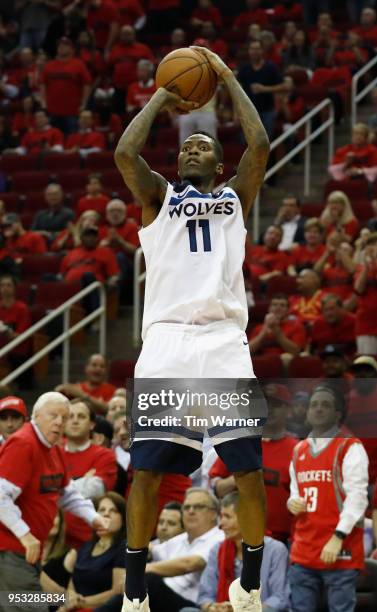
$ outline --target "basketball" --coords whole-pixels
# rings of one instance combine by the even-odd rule
[[[158,66],[155,79],[156,83],[156,87],[163,87],[176,93],[183,99],[187,101],[197,102],[200,108],[207,103],[213,96],[215,92],[217,84],[217,75],[211,67],[207,59],[195,50],[188,48],[180,48],[166,55]]]

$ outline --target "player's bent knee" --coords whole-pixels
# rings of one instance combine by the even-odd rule
[[[133,486],[137,486],[148,487],[148,490],[158,488],[161,482],[163,474],[160,472],[145,470],[135,470],[133,478]]]
[[[259,495],[261,490],[264,490],[264,486],[263,473],[261,469],[251,471],[235,472],[234,475],[237,487],[240,493],[247,494],[250,498],[250,496]]]

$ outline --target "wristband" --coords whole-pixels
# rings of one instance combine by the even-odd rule
[[[340,539],[343,540],[347,537],[347,536],[348,535],[341,531],[336,529],[334,532],[334,535]]]

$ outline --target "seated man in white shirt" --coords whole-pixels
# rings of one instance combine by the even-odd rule
[[[178,612],[181,608],[195,604],[198,596],[200,576],[206,565],[211,548],[217,543],[224,539],[224,534],[217,526],[219,507],[218,501],[209,491],[199,488],[189,488],[186,493],[182,507],[185,532],[174,537],[163,543],[153,546],[152,553],[153,561],[146,566],[148,589],[151,611],[156,612]]]
[[[282,239],[279,245],[279,250],[289,250],[293,244],[302,244],[305,242],[304,229],[306,218],[301,215],[300,210],[300,202],[297,196],[293,195],[287,195],[283,200],[274,223],[275,224],[282,228],[283,234]]]

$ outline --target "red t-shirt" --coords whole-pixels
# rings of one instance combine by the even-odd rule
[[[368,455],[369,461],[369,483],[373,486],[377,477],[377,412],[376,408],[377,404],[377,391],[376,389],[367,395],[360,395],[356,389],[351,389],[348,398],[348,409],[346,423],[351,432],[360,439]]]
[[[307,511],[297,516],[294,525],[294,535],[291,550],[291,561],[313,569],[324,569],[328,571],[329,567],[320,558],[322,550],[333,534],[339,520],[339,506],[345,500],[345,495],[342,485],[342,465],[344,457],[351,445],[360,441],[355,438],[334,438],[325,449],[316,455],[312,454],[308,440],[304,440],[295,447],[293,461],[300,497],[306,498],[307,506]],[[355,527],[345,539],[342,548],[351,553],[351,560],[341,559],[330,565],[332,570],[341,569],[360,569],[364,568],[363,529],[359,527]]]
[[[93,50],[86,48],[82,47],[78,54],[78,58],[84,62],[88,69],[92,77],[103,75],[106,65],[103,55],[97,50]]]
[[[140,241],[138,233],[138,228],[136,224],[132,221],[128,221],[126,220],[123,225],[115,227],[107,226],[109,225],[100,227],[99,234],[100,240],[107,239],[111,240],[109,233],[110,230],[115,230],[120,236],[123,240],[130,243],[136,247],[140,247]],[[117,243],[112,247],[110,241],[110,246],[116,253],[124,251]]]
[[[103,50],[106,46],[109,35],[111,23],[120,23],[120,17],[116,5],[109,0],[103,0],[99,7],[89,6],[87,16],[87,28],[92,31],[95,39],[96,47]]]
[[[211,22],[218,28],[222,28],[222,17],[220,12],[215,6],[211,6],[205,9],[199,7],[194,10],[191,15],[191,19],[197,19],[203,22]]]
[[[325,293],[331,293],[339,296],[343,300],[350,298],[353,293],[353,275],[344,268],[337,265],[334,266],[326,265],[322,272],[322,288]]]
[[[255,10],[246,11],[242,12],[234,21],[234,27],[245,29],[252,23],[260,24],[261,28],[265,28],[268,23],[268,16],[265,10],[259,8]]]
[[[14,332],[20,334],[27,330],[31,325],[31,318],[29,309],[26,303],[19,300],[16,300],[10,307],[6,307],[0,303],[0,321],[11,327]],[[16,355],[24,355],[31,352],[31,341],[30,339],[23,342],[13,349],[12,353]],[[2,347],[10,342],[9,335],[6,333],[0,333],[0,346]]]
[[[359,224],[356,218],[352,219],[346,223],[342,224],[342,228],[345,233],[352,239],[352,241],[358,236],[359,230]],[[326,227],[326,234],[328,235],[337,230],[337,226],[332,223]]]
[[[86,210],[94,210],[100,214],[102,218],[105,218],[106,209],[107,203],[111,200],[108,196],[104,194],[100,194],[97,196],[91,196],[87,195],[80,198],[77,203],[76,208],[76,212],[78,219]]]
[[[107,402],[112,398],[116,390],[116,387],[110,383],[105,382],[95,387],[90,386],[86,381],[76,383],[86,394],[96,399],[101,400]]]
[[[309,249],[307,245],[299,245],[291,251],[291,256],[292,264],[299,270],[308,268],[312,268],[314,265],[323,254],[326,247],[322,243],[313,249]]]
[[[46,243],[42,235],[32,231],[26,231],[25,233],[15,238],[6,238],[6,247],[13,256],[18,255],[29,254],[44,254],[47,250]]]
[[[267,249],[265,246],[259,245],[249,248],[247,256],[247,262],[252,275],[259,276],[272,271],[277,270],[285,273],[291,262],[290,256],[286,253],[277,249],[275,250]]]
[[[89,470],[95,469],[95,476],[101,478],[107,491],[112,490],[115,484],[117,476],[116,456],[112,450],[99,446],[91,444],[86,450],[73,452],[63,449],[63,454],[67,468],[67,473],[70,480],[83,477]],[[65,512],[65,526],[66,538],[69,546],[78,547],[92,537],[92,529],[81,519],[69,512]]]
[[[152,79],[152,83],[145,86],[140,82],[135,82],[130,85],[127,91],[126,102],[127,106],[131,106],[140,111],[148,102],[156,91],[156,85]]]
[[[148,46],[141,43],[136,42],[131,45],[125,45],[120,42],[113,47],[108,59],[108,63],[113,69],[112,79],[116,87],[120,89],[125,90],[129,85],[137,80],[137,64],[140,59],[147,59],[154,63],[155,61],[152,51]]]
[[[377,165],[377,147],[371,144],[367,144],[362,146],[358,146],[353,144],[350,144],[339,148],[336,151],[332,161],[332,165],[345,163],[347,155],[350,152],[354,154],[354,160],[352,165],[356,167],[372,167]]]
[[[66,141],[65,148],[70,149],[76,147],[82,149],[97,148],[103,150],[106,148],[106,143],[104,135],[95,131],[92,130],[88,131],[79,132],[69,135]]]
[[[321,314],[321,301],[324,294],[322,290],[317,290],[312,297],[296,296],[292,296],[289,298],[290,308],[290,312],[300,318],[303,323],[311,323],[315,321]]]
[[[367,285],[365,291],[357,294],[358,298],[358,304],[356,314],[356,336],[367,335],[377,335],[377,318],[376,314],[377,296],[377,266],[375,266],[373,270],[369,271],[367,277]],[[355,281],[360,275],[364,266],[358,266],[355,273]]]
[[[349,352],[353,353],[355,349],[355,341],[356,337],[355,330],[356,318],[354,314],[346,312],[345,311],[338,323],[334,324],[327,323],[322,314],[314,323],[311,331],[312,343],[317,352],[322,352],[326,345],[333,344],[341,344],[349,347]]]
[[[377,26],[373,26],[373,27],[367,29],[361,26],[360,26],[353,29],[352,32],[354,32],[360,36],[361,40],[370,45],[376,48],[377,44]]]
[[[289,7],[283,4],[279,4],[275,6],[273,16],[274,20],[283,21],[300,21],[302,18],[302,7],[300,3],[296,3]]]
[[[15,501],[21,512],[22,518],[29,527],[32,534],[43,544],[46,540],[58,510],[58,500],[68,482],[68,477],[62,450],[59,446],[48,447],[42,444],[36,434],[33,427],[30,423],[26,423],[22,428],[12,435],[8,439],[0,448],[0,477],[9,481],[21,489],[21,493]],[[0,521],[0,550],[12,551],[24,555],[26,551],[20,542]]]
[[[138,0],[118,0],[117,4],[117,8],[120,18],[120,25],[134,25],[138,18],[142,17],[145,13],[144,9]]]
[[[304,326],[296,317],[288,317],[279,325],[282,331],[288,339],[295,343],[301,350],[306,346],[306,332]],[[273,334],[269,334],[266,338],[262,347],[258,352],[258,354],[267,355],[275,354],[279,355],[285,352],[283,348],[277,343]],[[259,324],[252,331],[249,340],[255,338],[260,332],[264,324]]]
[[[77,58],[73,58],[66,60],[59,60],[57,59],[47,62],[42,75],[42,81],[46,88],[47,109],[52,115],[67,116],[72,116],[77,115],[82,101],[83,87],[91,83],[91,76],[86,66],[83,61]]]
[[[21,133],[25,132],[28,130],[33,130],[35,127],[35,120],[34,115],[29,113],[17,112],[14,116],[12,120],[12,132]]]
[[[339,50],[335,52],[334,57],[334,61],[337,66],[341,66],[345,65],[350,67],[352,69],[357,69],[360,63],[355,53],[352,49],[342,49],[344,50]],[[366,64],[368,60],[368,54],[366,50],[360,48],[359,50]]]
[[[48,126],[46,129],[40,130],[33,130],[25,134],[22,139],[20,145],[26,149],[27,153],[39,153],[56,145],[60,145],[63,146],[64,138],[62,133],[59,129]]]
[[[104,282],[111,276],[119,274],[119,268],[114,254],[112,250],[106,247],[97,247],[91,251],[80,246],[73,249],[62,259],[60,271],[66,281],[79,281],[84,273],[89,272],[93,273],[98,281]]]

